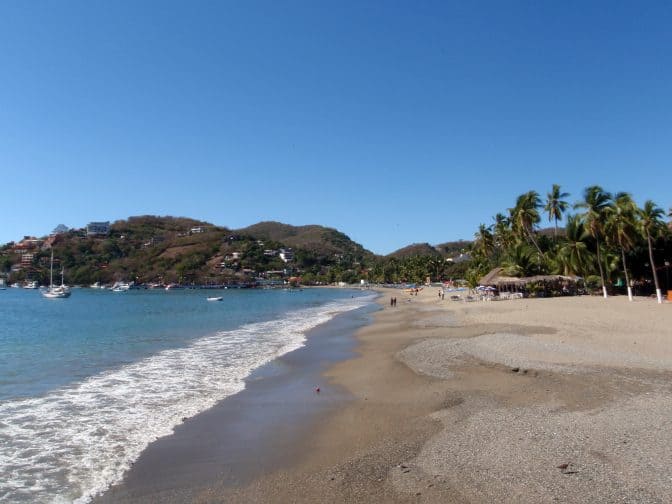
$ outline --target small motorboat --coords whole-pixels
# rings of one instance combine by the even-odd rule
[[[222,301],[223,299],[223,297],[219,296],[220,297],[216,297],[212,296],[214,297],[206,297],[207,301]]]

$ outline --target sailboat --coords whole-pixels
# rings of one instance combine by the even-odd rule
[[[52,299],[57,298],[68,298],[71,294],[70,290],[64,283],[64,269],[61,270],[61,286],[53,286],[53,249],[51,255],[50,276],[50,284],[48,288],[42,291],[43,297]]]

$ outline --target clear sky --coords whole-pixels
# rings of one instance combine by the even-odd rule
[[[609,191],[629,190],[639,203],[651,198],[666,210],[672,205],[672,2],[504,1],[190,1],[0,0],[0,242],[49,233],[59,223],[78,228],[93,220],[115,220],[142,214],[189,216],[236,229],[264,220],[333,226],[376,253],[387,253],[411,243],[471,239],[479,224],[512,206],[517,195],[533,188],[543,195],[557,182],[577,200],[586,185],[599,184]]]

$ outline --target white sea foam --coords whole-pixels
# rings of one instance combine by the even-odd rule
[[[244,379],[256,368],[303,345],[306,331],[327,321],[337,314],[363,306],[372,299],[359,297],[290,313],[282,319],[252,324],[199,339],[187,347],[167,350],[133,364],[91,377],[80,383],[56,390],[43,397],[11,401],[0,405],[0,502],[86,502],[119,480],[149,443],[172,432],[184,417],[190,417],[212,406],[218,401],[244,389]]]

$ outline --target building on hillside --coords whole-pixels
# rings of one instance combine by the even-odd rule
[[[21,265],[24,266],[28,266],[32,264],[34,259],[34,254],[30,253],[26,253],[21,255]]]
[[[263,273],[261,274],[266,278],[273,278],[280,279],[284,276],[284,272],[281,270],[270,270]]]
[[[471,260],[471,255],[467,253],[460,253],[459,255],[452,257],[446,258],[446,262],[458,264],[458,263],[462,263]]]
[[[271,257],[277,256],[278,255],[278,251],[273,249],[268,249],[264,250],[264,256]]]
[[[54,235],[62,234],[68,232],[69,230],[69,228],[63,224],[59,224],[52,232],[51,234]]]
[[[292,249],[280,249],[279,256],[282,261],[286,263],[293,261],[294,257],[294,253],[293,253]]]
[[[42,245],[43,241],[34,237],[24,236],[23,240],[13,245],[12,252],[17,254],[21,254],[25,252],[34,250],[38,248]]]
[[[110,233],[110,221],[104,222],[91,222],[87,224],[86,231],[86,236],[98,236],[102,235],[105,236]]]
[[[61,234],[53,234],[48,237],[47,238],[42,245],[42,250],[47,250],[52,248],[54,244],[56,244],[60,239]]]
[[[206,232],[208,229],[208,227],[204,226],[195,226],[190,229],[190,233],[193,234],[198,234]]]
[[[158,244],[164,241],[166,239],[162,236],[155,236],[151,238],[147,242],[143,243],[142,248],[148,248]]]

